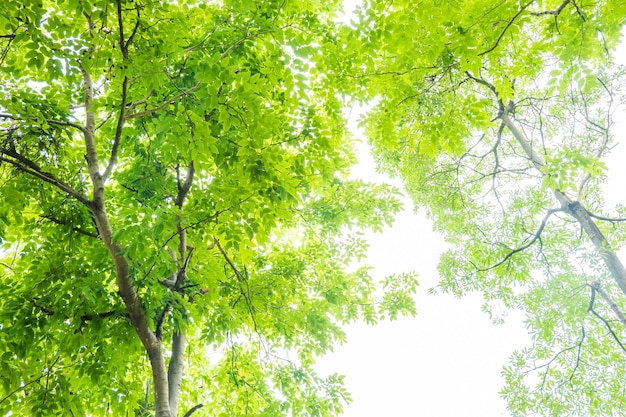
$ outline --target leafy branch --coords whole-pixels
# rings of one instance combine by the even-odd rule
[[[83,235],[94,238],[98,238],[100,236],[96,233],[94,233],[71,224],[66,221],[64,221],[49,215],[40,215],[40,217],[58,225],[69,226],[71,227],[71,230]]]
[[[250,291],[247,274],[245,275],[239,270],[230,258],[225,250],[220,243],[218,239],[214,238],[214,243],[225,260],[234,273],[236,278],[240,285],[240,293],[244,298],[254,326],[255,332],[258,333],[257,326],[256,318],[254,310],[255,310],[250,297]],[[246,285],[245,290],[241,285]]]
[[[572,0],[565,0],[564,2],[555,9],[554,10],[550,10],[538,12],[531,12],[530,14],[534,16],[538,16],[551,15],[557,17],[563,10],[571,1]]]
[[[499,262],[487,268],[483,269],[479,269],[480,272],[488,271],[496,268],[511,259],[513,255],[517,253],[525,250],[532,246],[537,241],[541,239],[541,235],[549,219],[554,213],[563,211],[563,209],[558,208],[556,209],[549,209],[546,214],[541,223],[538,229],[528,243],[522,246],[512,250]]]
[[[595,295],[596,291],[604,300],[611,309],[622,324],[626,326],[626,318],[623,312],[617,305],[610,297],[602,287],[599,281],[595,281],[589,286],[592,290],[592,294],[589,309],[590,312],[594,304]]]
[[[177,101],[181,98],[188,95],[193,92],[199,89],[201,85],[201,82],[199,82],[192,87],[174,96],[169,99],[164,101],[162,104],[151,109],[131,114],[127,113],[124,118],[125,120],[132,119],[152,114],[164,109]]]
[[[601,289],[599,284],[595,283],[591,285],[591,294],[589,306],[587,311],[590,312],[599,319],[601,320],[621,349],[626,353],[626,348],[620,340],[616,334],[608,321],[598,313],[594,310],[595,295],[596,291],[600,293],[601,291],[601,296],[606,296],[606,293]],[[609,305],[615,305],[611,300]],[[620,311],[621,316],[620,321],[622,320],[623,316]]]
[[[40,376],[28,382],[22,384],[17,388],[10,392],[4,397],[0,401],[0,405],[9,398],[15,394],[26,389],[29,386],[33,384],[38,382],[45,377],[48,378],[52,371],[54,367],[61,358],[62,357],[58,356],[53,362],[47,369],[43,370]]]
[[[70,122],[66,121],[62,121],[54,119],[43,119],[47,123],[53,125],[76,128],[82,132],[84,131],[84,127],[80,125]],[[12,114],[6,113],[0,113],[0,118],[13,120],[20,121],[29,121],[40,122],[41,120],[35,117],[25,118],[17,116]]]
[[[87,207],[91,209],[91,202],[84,196],[74,188],[59,179],[53,174],[43,170],[38,164],[31,160],[20,154],[14,149],[0,149],[0,162],[5,162],[11,164],[17,169],[25,173],[35,177],[54,186],[63,191]],[[12,159],[6,158],[4,155],[11,157]]]
[[[513,24],[518,17],[535,1],[531,0],[531,1],[521,7],[519,11],[511,18],[492,46],[488,49],[478,54],[478,56],[484,55],[496,49],[504,36],[508,30]]]

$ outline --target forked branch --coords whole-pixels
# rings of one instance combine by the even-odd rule
[[[91,210],[92,205],[89,200],[79,192],[64,182],[60,180],[54,175],[41,169],[37,164],[31,161],[14,151],[4,149],[0,153],[0,162],[5,162],[11,164],[17,169],[25,173],[37,178],[54,186],[66,193]],[[1,155],[6,155],[12,157],[12,160]]]
[[[524,245],[510,251],[501,261],[496,264],[484,269],[479,270],[482,272],[488,271],[494,269],[508,261],[515,254],[523,251],[527,249],[533,245],[539,240],[548,220],[551,216],[553,214],[557,212],[564,211],[559,208],[557,209],[549,209],[546,214],[541,223],[537,231],[533,236],[529,242]]]

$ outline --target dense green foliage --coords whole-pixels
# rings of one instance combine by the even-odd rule
[[[417,285],[412,274],[386,278],[378,290],[366,267],[355,267],[366,249],[360,231],[387,226],[400,208],[394,188],[347,179],[354,157],[342,114],[343,98],[374,103],[364,123],[380,168],[402,178],[417,207],[423,209],[452,246],[441,258],[439,290],[459,295],[476,290],[485,296],[484,310],[499,322],[511,307],[524,310],[533,344],[515,353],[505,370],[503,392],[513,416],[600,416],[624,414],[626,272],[616,253],[626,243],[625,209],[604,204],[605,158],[615,144],[612,117],[624,102],[624,72],[612,60],[626,20],[626,2],[605,0],[449,1],[365,0],[350,25],[335,21],[340,2],[286,1],[161,2],[153,0],[6,1],[0,16],[0,415],[192,415],[337,415],[348,398],[340,376],[319,377],[311,370],[316,357],[345,339],[340,325],[359,319],[372,323],[382,318],[414,313],[411,295]]]
[[[601,193],[606,169],[604,159],[616,142],[612,136],[612,115],[624,101],[624,73],[611,59],[626,20],[626,3],[606,0],[500,1],[486,0],[413,2],[370,0],[357,10],[357,19],[341,31],[340,51],[328,43],[327,60],[340,69],[333,81],[359,99],[376,101],[364,124],[381,168],[402,178],[417,208],[423,208],[452,246],[440,259],[440,290],[458,295],[473,291],[483,292],[486,311],[498,322],[510,307],[524,310],[534,345],[516,352],[503,372],[507,383],[502,392],[514,416],[592,416],[625,415],[626,337],[624,269],[615,252],[626,243],[626,228],[615,218],[626,216],[623,207],[606,207]]]
[[[378,290],[366,267],[353,267],[365,252],[362,229],[381,230],[400,208],[394,188],[347,179],[350,165],[355,162],[337,95],[323,85],[329,65],[317,52],[319,46],[336,43],[335,1],[281,1],[165,2],[149,0],[4,1],[0,13],[0,343],[0,415],[183,415],[187,411],[206,416],[336,415],[349,398],[339,376],[319,377],[310,368],[316,357],[344,339],[340,325],[361,319],[374,323],[381,318],[414,313],[411,295],[417,285],[412,274],[387,278]]]

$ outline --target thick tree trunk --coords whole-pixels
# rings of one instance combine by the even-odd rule
[[[577,201],[573,201],[558,189],[554,189],[554,194],[564,210],[576,219],[592,243],[616,282],[626,297],[626,270],[608,241],[599,229],[585,208]],[[525,135],[511,119],[505,111],[500,117],[503,123],[513,135],[537,170],[543,175],[545,175],[544,168],[545,162],[532,146],[532,144]]]

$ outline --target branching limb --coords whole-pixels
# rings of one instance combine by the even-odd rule
[[[96,233],[94,233],[83,229],[79,227],[73,226],[69,224],[65,221],[58,219],[52,216],[46,215],[40,215],[40,217],[50,221],[55,224],[67,226],[71,226],[71,230],[83,235],[94,238],[98,238],[100,236]]]
[[[612,276],[624,294],[626,295],[626,269],[606,238],[599,229],[585,208],[577,201],[573,201],[563,192],[556,188],[552,192],[561,205],[562,209],[576,219],[586,234],[593,244],[597,252],[601,257]],[[499,117],[513,135],[517,142],[523,149],[527,157],[541,175],[547,175],[544,171],[545,162],[535,150],[532,143],[513,121],[508,113],[509,109],[505,107],[505,111],[500,113]]]
[[[507,24],[496,40],[494,44],[488,49],[478,54],[478,56],[484,55],[496,49],[504,36],[508,30],[513,24],[518,17],[535,1],[531,0],[520,8],[520,9],[511,19]]]
[[[196,405],[184,414],[183,417],[189,417],[198,410],[204,406],[202,403]]]
[[[91,209],[91,202],[86,197],[70,186],[57,178],[52,174],[43,170],[35,163],[29,160],[16,152],[8,150],[2,150],[0,153],[0,162],[5,162],[11,164],[17,169],[52,185],[53,185],[66,193],[87,207]],[[1,155],[7,155],[15,159],[9,159]]]
[[[549,15],[557,17],[570,2],[572,0],[564,0],[564,2],[555,9],[554,10],[550,10],[539,12],[531,12],[530,14],[534,16],[542,16]]]
[[[527,249],[533,245],[539,240],[548,220],[551,216],[553,214],[564,210],[560,209],[552,209],[548,210],[537,231],[528,243],[522,246],[512,250],[501,261],[496,264],[484,269],[480,269],[481,272],[488,271],[494,269],[503,264],[507,261],[512,258],[513,255],[519,252],[523,251]]]
[[[117,158],[118,150],[122,134],[125,117],[127,102],[129,79],[125,75],[122,84],[121,99],[116,129],[109,161],[107,166],[103,175],[103,180],[107,179],[111,173]],[[134,37],[138,29],[140,22],[140,8],[136,6],[137,18],[136,23],[130,37],[125,42],[125,37],[123,23],[123,18],[121,0],[117,0],[117,10],[120,42],[120,47],[124,61],[128,61],[129,57],[128,52],[128,48]]]
[[[86,153],[85,157],[93,189],[93,200],[90,207],[100,235],[115,265],[115,273],[118,292],[128,311],[130,320],[150,360],[154,385],[156,415],[163,416],[170,416],[169,407],[167,373],[161,342],[150,327],[145,311],[134,284],[131,274],[131,268],[121,245],[113,240],[113,233],[108,216],[105,209],[104,180],[100,173],[95,136],[95,114],[91,107],[94,97],[94,84],[90,73],[86,70],[85,66],[79,63],[80,70],[83,78],[85,112],[86,116],[84,135]],[[89,32],[92,37],[96,26],[90,16],[85,13],[87,19]],[[92,43],[88,50],[88,58],[93,55],[96,43]]]
[[[592,293],[589,306],[587,311],[590,312],[599,319],[601,320],[621,349],[626,353],[626,348],[617,336],[613,330],[609,322],[594,310],[595,292],[598,290],[592,285],[591,287]]]
[[[80,125],[71,122],[65,121],[61,121],[53,119],[45,119],[45,122],[49,124],[54,125],[68,127],[72,127],[84,132],[84,127]],[[26,121],[30,120],[35,121],[35,118],[30,119],[26,119],[18,117],[14,115],[6,113],[0,113],[0,118],[13,120],[20,121]]]
[[[602,287],[599,281],[595,281],[590,285],[592,289],[592,298],[590,304],[590,312],[592,308],[595,295],[595,292],[597,292],[607,304],[611,309],[622,324],[626,326],[626,318],[623,312],[617,305],[610,297]]]
[[[189,246],[185,260],[179,270],[177,274],[175,285],[175,289],[180,289],[184,287],[184,282],[188,268],[190,260],[192,256],[194,248]]]
[[[111,173],[114,166],[117,160],[117,156],[122,134],[125,117],[126,106],[128,85],[128,79],[125,75],[122,85],[121,100],[115,134],[112,146],[111,153],[108,164],[102,176],[104,181],[108,178]]]
[[[181,98],[188,95],[193,92],[199,89],[202,83],[198,82],[197,84],[192,87],[173,97],[165,101],[160,105],[151,109],[134,113],[127,113],[125,117],[126,120],[140,117],[154,113],[164,109],[177,101]]]
[[[597,215],[594,214],[586,210],[589,216],[596,219],[603,221],[612,222],[625,222],[626,220],[626,218],[610,218]]]

